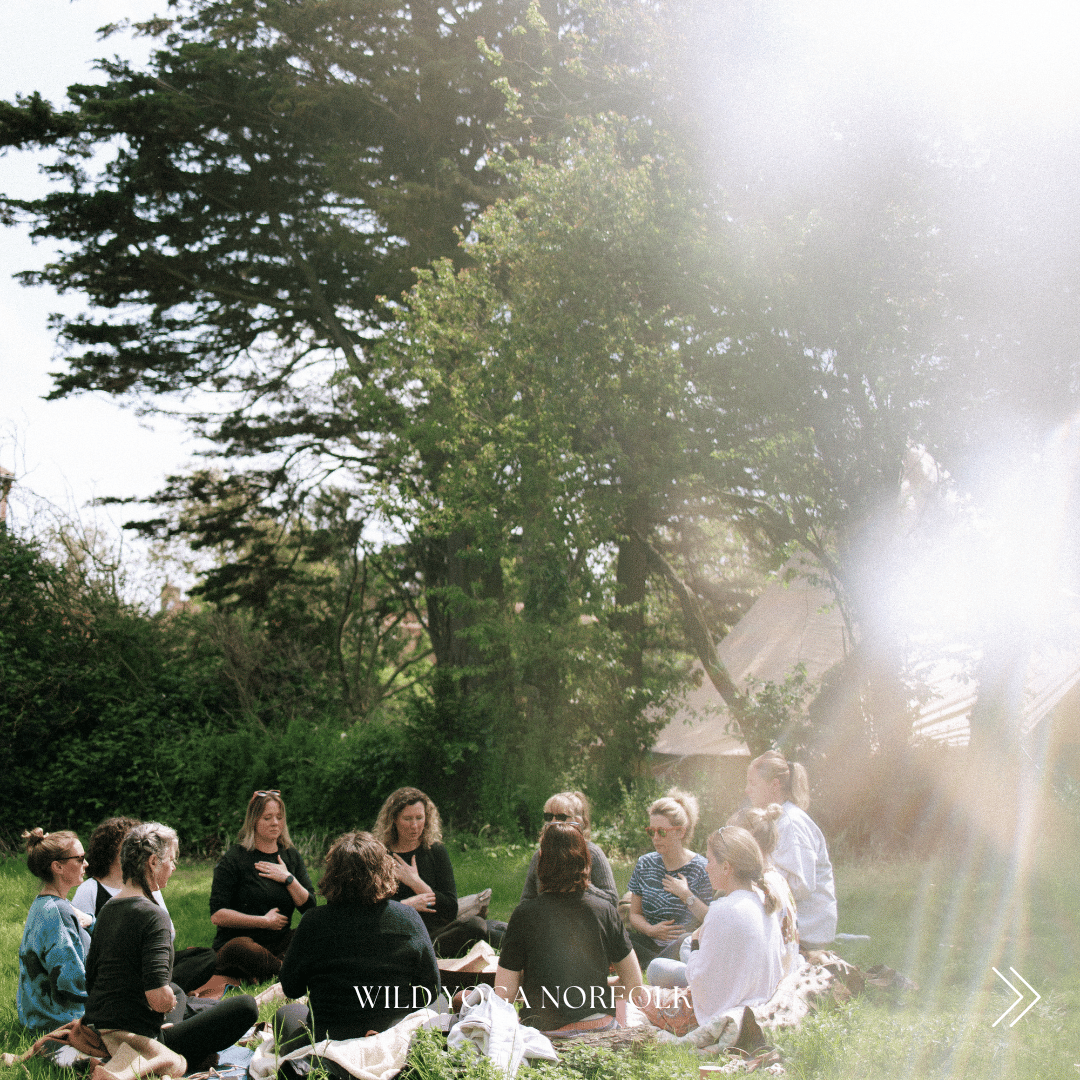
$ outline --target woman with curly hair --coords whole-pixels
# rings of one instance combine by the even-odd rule
[[[305,912],[315,907],[314,891],[305,866],[289,835],[284,801],[279,790],[259,790],[251,796],[238,840],[215,866],[210,895],[211,920],[218,929],[212,946],[217,954],[217,973],[241,977],[242,981],[261,982],[276,976],[293,934],[291,922],[294,911]]]
[[[387,799],[379,812],[374,831],[376,837],[392,855],[398,884],[394,899],[417,911],[428,930],[437,953],[448,958],[461,955],[478,940],[489,940],[488,922],[476,914],[458,919],[458,900],[453,869],[446,849],[441,840],[441,824],[438,810],[432,800],[414,786],[396,789]]]
[[[608,970],[612,964],[619,979],[619,998],[624,998],[642,984],[639,963],[615,906],[594,891],[588,889],[592,859],[581,829],[575,823],[549,822],[542,834],[538,870],[540,892],[536,898],[523,900],[513,912],[505,935],[495,979],[495,991],[511,1003],[520,997],[522,1022],[550,1033],[613,1027],[616,988],[608,986]]]
[[[94,920],[68,903],[67,896],[82,880],[85,863],[84,850],[76,834],[69,831],[46,833],[37,828],[23,834],[27,847],[27,867],[41,882],[41,887],[29,910],[19,948],[19,976],[16,1000],[19,1020],[23,1025],[36,1031],[53,1029],[82,1016],[86,1000],[86,960],[90,945],[88,930]]]
[[[127,817],[111,817],[100,823],[92,832],[87,848],[87,878],[77,889],[71,902],[74,906],[96,918],[107,901],[119,892],[123,885],[119,854],[122,842],[130,830],[140,823],[138,819]],[[159,894],[155,899],[159,905],[165,907]]]
[[[308,995],[308,1006],[296,1003],[280,1008],[274,1018],[282,1054],[306,1042],[357,1038],[385,1030],[409,1012],[429,1005],[440,993],[439,970],[427,931],[417,911],[392,899],[398,885],[393,860],[384,846],[368,832],[350,832],[336,839],[327,856],[319,889],[327,903],[304,914],[279,972],[282,989],[290,999]]]

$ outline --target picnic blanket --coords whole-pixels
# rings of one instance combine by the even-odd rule
[[[282,1061],[296,1061],[312,1056],[334,1063],[359,1080],[388,1080],[404,1068],[412,1036],[421,1028],[441,1028],[445,1014],[432,1009],[420,1009],[408,1015],[387,1030],[371,1036],[348,1040],[324,1040],[313,1045],[305,1045],[286,1055],[276,1054],[272,1035],[268,1034],[255,1052],[248,1069],[251,1080],[273,1080]]]

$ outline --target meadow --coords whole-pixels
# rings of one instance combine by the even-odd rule
[[[1080,921],[1076,908],[1080,839],[1071,827],[1046,840],[1024,868],[992,849],[952,850],[921,857],[835,858],[841,932],[869,935],[869,942],[845,942],[836,951],[862,968],[884,963],[917,984],[918,990],[870,990],[842,1005],[827,1004],[795,1031],[777,1033],[775,1040],[786,1054],[785,1069],[791,1078],[870,1078],[1043,1080],[1080,1075]],[[16,1019],[17,953],[25,912],[38,887],[21,858],[0,859],[0,1043],[5,1051],[18,1051],[30,1041]],[[575,1050],[557,1066],[521,1071],[522,1080],[651,1080],[696,1078],[698,1061],[682,1051],[654,1048],[621,1056],[603,1051]],[[461,894],[492,887],[491,917],[508,918],[519,895],[532,849],[523,844],[494,845],[460,835],[450,844]],[[181,946],[210,944],[213,934],[206,907],[213,864],[184,861],[165,892]],[[451,1059],[429,1043],[420,1048],[414,1062],[414,1080],[487,1080],[492,1074],[487,1066]],[[992,971],[995,967],[1024,992],[1024,1000],[999,1021],[1016,997]],[[1042,997],[1022,1018],[1012,1023],[1032,997],[1009,969],[1021,974]],[[58,1070],[33,1062],[18,1074],[36,1080]],[[633,861],[613,860],[617,883],[625,889]]]

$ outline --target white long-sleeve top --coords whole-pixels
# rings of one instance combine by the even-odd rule
[[[779,841],[771,856],[772,864],[787,878],[797,906],[799,939],[805,945],[826,945],[834,940],[837,927],[837,907],[833,871],[823,834],[807,813],[789,800],[783,804],[783,813],[777,823]]]
[[[756,891],[737,889],[711,904],[701,928],[699,948],[691,953],[687,963],[687,982],[692,992],[694,1011],[699,1024],[706,1025],[720,1013],[735,1007],[765,1003],[772,996],[783,974],[783,944],[778,913],[767,914],[762,899]]]

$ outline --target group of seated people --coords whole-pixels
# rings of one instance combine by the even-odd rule
[[[308,999],[281,1007],[275,1021],[283,1047],[322,1038],[349,1039],[384,1030],[440,993],[437,952],[454,957],[480,939],[501,945],[494,991],[520,1006],[521,1021],[551,1034],[611,1026],[619,998],[648,1003],[642,974],[652,986],[685,987],[697,1022],[704,1025],[726,1009],[765,1002],[794,962],[800,945],[820,946],[832,941],[837,923],[832,874],[823,837],[805,811],[808,793],[805,770],[772,750],[750,764],[746,792],[750,804],[708,838],[705,859],[690,848],[699,810],[695,797],[674,789],[650,807],[648,831],[655,849],[639,859],[630,880],[628,926],[620,915],[614,876],[604,852],[591,840],[588,799],[580,792],[560,792],[545,803],[540,845],[530,864],[520,902],[506,925],[472,914],[459,918],[455,879],[434,803],[418,788],[400,788],[386,800],[372,832],[350,832],[333,842],[319,886],[326,904],[319,908],[304,862],[290,839],[281,791],[254,792],[238,840],[215,866],[210,898],[211,920],[218,930],[211,949],[173,950],[175,932],[161,892],[174,869],[179,846],[175,832],[162,824],[110,818],[91,837],[89,862],[74,832],[27,833],[28,867],[43,883],[28,915],[20,951],[18,1017],[28,1028],[45,1031],[81,1017],[105,1042],[126,1032],[156,1040],[195,1070],[237,1040],[257,1019],[257,1003],[247,994],[228,995],[210,1009],[190,1007],[186,995],[214,974],[253,984],[277,978],[286,997]]]

